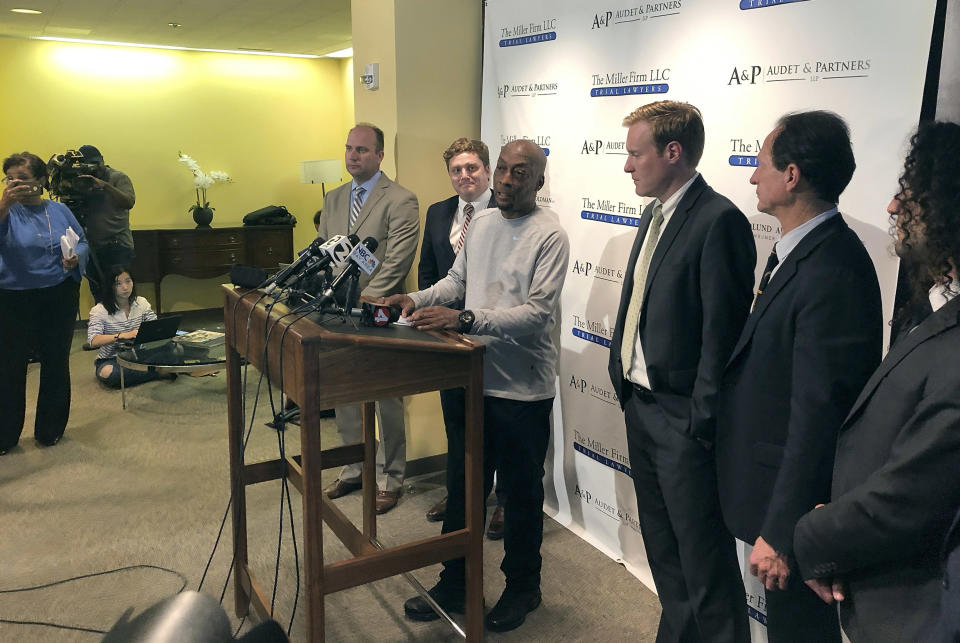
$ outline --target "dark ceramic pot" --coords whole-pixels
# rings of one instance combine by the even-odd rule
[[[193,208],[193,218],[197,225],[196,228],[209,228],[213,217],[213,208],[207,207]]]

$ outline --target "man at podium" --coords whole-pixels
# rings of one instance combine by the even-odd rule
[[[545,182],[546,156],[540,147],[528,140],[516,140],[503,146],[494,173],[494,196],[498,205],[475,213],[463,245],[446,277],[427,289],[408,295],[394,295],[379,301],[399,307],[414,327],[425,330],[456,330],[485,345],[483,377],[484,407],[484,499],[491,491],[494,469],[502,477],[506,499],[504,521],[504,558],[501,568],[506,577],[506,589],[485,620],[486,629],[499,632],[515,629],[541,601],[540,586],[544,463],[550,435],[550,415],[555,395],[557,348],[551,338],[569,258],[569,242],[555,212],[537,205],[536,195]],[[428,592],[445,611],[460,614],[465,610],[465,559],[446,560],[438,583]],[[463,476],[448,477],[448,503],[442,533],[463,529],[465,524],[465,493]],[[438,617],[419,595],[405,602],[405,615],[414,620],[431,620]],[[463,312],[435,304],[463,299]]]

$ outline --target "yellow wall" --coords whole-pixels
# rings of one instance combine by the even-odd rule
[[[299,220],[294,232],[294,248],[305,247],[315,235],[311,216],[322,204],[321,187],[300,183],[298,161],[325,158],[342,158],[343,141],[353,119],[350,60],[302,59],[45,42],[0,38],[0,83],[7,89],[0,107],[0,155],[28,149],[44,158],[90,143],[100,148],[108,164],[130,175],[137,193],[137,204],[131,212],[131,228],[195,226],[187,210],[195,199],[190,172],[176,160],[178,150],[194,157],[205,171],[226,170],[235,182],[213,185],[207,196],[215,211],[213,227],[239,225],[243,214],[266,205],[285,205]],[[172,276],[163,281],[164,309],[168,310],[220,306],[219,279],[193,280]],[[80,303],[84,317],[91,301]],[[145,287],[141,292],[149,296],[153,290]]]
[[[482,3],[466,0],[352,0],[355,110],[356,120],[374,122],[384,129],[387,144],[383,170],[419,197],[422,223],[429,205],[453,194],[441,155],[450,142],[460,136],[479,136],[480,122]],[[446,446],[438,393],[432,393],[405,398],[408,434],[406,457],[410,460],[445,452]],[[359,85],[359,77],[366,64],[379,62],[380,90],[370,92]],[[416,271],[414,267],[406,282],[408,289],[416,289]]]

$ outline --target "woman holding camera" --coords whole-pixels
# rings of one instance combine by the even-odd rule
[[[38,354],[41,367],[34,430],[34,437],[41,446],[52,446],[60,440],[68,421],[70,405],[69,357],[78,305],[79,286],[89,250],[82,228],[66,205],[42,198],[47,176],[46,164],[36,155],[24,152],[11,155],[3,161],[4,185],[0,198],[0,455],[5,454],[17,444],[24,425],[27,364],[31,353]],[[61,247],[61,238],[69,227],[80,239],[66,258]]]
[[[121,383],[120,370],[116,357],[118,349],[117,343],[122,340],[135,338],[142,321],[157,320],[157,316],[146,299],[136,295],[134,282],[127,267],[121,266],[111,266],[106,274],[105,286],[102,291],[103,300],[90,310],[87,337],[89,346],[100,349],[95,364],[95,373],[99,381],[112,388],[119,388]],[[157,379],[157,374],[152,368],[147,371],[124,369],[123,374],[125,388]]]

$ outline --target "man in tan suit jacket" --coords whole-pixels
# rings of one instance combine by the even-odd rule
[[[382,130],[371,124],[359,123],[349,133],[345,147],[346,168],[354,180],[326,194],[317,234],[325,240],[336,234],[355,234],[362,239],[373,237],[380,243],[375,253],[381,267],[370,277],[362,273],[359,285],[362,296],[375,298],[404,292],[403,281],[412,266],[419,238],[419,206],[415,195],[391,180],[379,170],[384,156],[384,136]],[[385,513],[395,506],[401,493],[405,467],[405,427],[401,397],[376,401],[376,410],[382,438],[377,454],[378,489],[376,503],[377,513]],[[336,408],[336,421],[344,443],[360,442],[361,436],[360,406],[349,406]],[[345,466],[337,480],[325,489],[326,496],[335,499],[360,488],[360,464]]]

